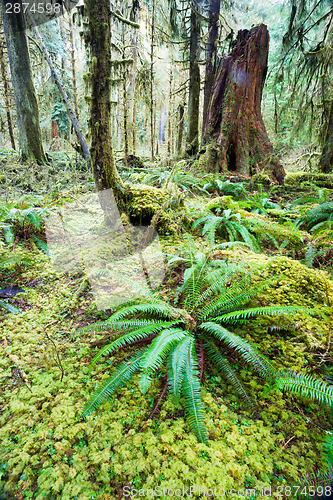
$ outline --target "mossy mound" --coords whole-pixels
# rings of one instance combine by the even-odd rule
[[[321,458],[322,441],[332,419],[316,405],[307,403],[302,411],[279,392],[265,395],[263,381],[244,368],[240,375],[250,393],[258,401],[259,419],[243,411],[242,402],[218,372],[206,379],[204,397],[209,444],[199,444],[190,432],[181,408],[167,401],[162,405],[160,416],[147,421],[163,382],[156,381],[148,395],[142,397],[135,378],[109,402],[83,421],[79,417],[83,405],[100,382],[108,377],[108,364],[117,358],[113,356],[89,374],[89,362],[96,352],[89,344],[99,336],[79,335],[75,329],[84,322],[97,320],[89,293],[72,303],[78,283],[54,271],[45,255],[37,253],[33,258],[34,264],[15,280],[27,291],[22,296],[27,305],[25,315],[4,314],[1,319],[4,343],[0,364],[2,376],[0,426],[0,487],[17,498],[26,498],[56,500],[120,499],[128,489],[162,488],[162,499],[167,498],[163,488],[188,488],[196,486],[206,490],[256,488],[258,500],[265,497],[259,490],[295,484],[300,474],[323,465]],[[325,273],[309,269],[286,257],[269,258],[243,250],[223,252],[230,261],[244,261],[263,268],[257,274],[262,277],[273,276],[272,285],[258,298],[261,304],[293,304],[324,311],[325,319],[317,313],[310,317],[301,314],[289,319],[262,318],[245,323],[239,331],[245,338],[250,338],[277,364],[301,368],[311,361],[310,349],[324,350],[333,319],[333,313],[326,300],[333,300],[333,286]],[[301,329],[290,329],[292,323],[299,324]],[[200,497],[199,491],[192,490],[194,499]],[[280,327],[280,334],[274,333],[273,325]],[[244,492],[233,497],[243,500]]]
[[[182,193],[143,184],[137,184],[134,186],[130,185],[126,185],[128,192],[128,198],[126,210],[130,220],[134,225],[146,226],[153,225],[160,234],[177,234],[182,232],[183,224],[187,225],[187,210],[184,204],[184,199]]]
[[[333,174],[316,173],[302,172],[289,172],[285,178],[285,186],[288,187],[299,189],[301,182],[310,182],[317,185],[319,187],[325,187],[329,189],[333,189]]]

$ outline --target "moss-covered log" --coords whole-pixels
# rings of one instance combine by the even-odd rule
[[[269,41],[269,34],[266,26],[262,24],[252,29],[239,31],[235,46],[231,53],[223,59],[218,70],[204,126],[204,134],[205,154],[201,161],[207,171],[231,171],[248,176],[253,175],[264,170],[274,182],[283,183],[285,173],[282,165],[272,156],[273,150],[272,145],[268,137],[261,113],[261,104],[263,88],[267,71],[267,65]]]

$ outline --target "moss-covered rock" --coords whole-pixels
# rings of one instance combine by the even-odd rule
[[[289,172],[285,178],[285,186],[290,187],[299,188],[302,182],[310,182],[320,187],[325,187],[333,190],[333,174],[316,173],[302,172]]]

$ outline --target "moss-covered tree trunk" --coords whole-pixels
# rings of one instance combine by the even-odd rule
[[[269,34],[266,26],[262,24],[252,29],[239,31],[235,46],[231,53],[223,59],[217,72],[206,120],[204,134],[205,153],[201,160],[201,164],[206,166],[206,170],[218,172],[227,170],[248,176],[261,172],[265,172],[273,182],[283,183],[285,175],[283,167],[277,159],[272,156],[273,150],[272,145],[268,137],[261,113],[261,106],[262,94],[266,75],[269,43]]]
[[[11,77],[14,93],[15,102],[19,135],[19,144],[23,161],[35,161],[43,164],[46,160],[43,148],[41,132],[39,120],[39,113],[36,95],[31,72],[31,68],[25,29],[25,24],[23,14],[23,6],[21,0],[15,0],[16,4],[21,4],[21,9],[11,9],[13,13],[7,13],[6,5],[14,1],[0,0],[1,11],[10,67]]]
[[[191,0],[190,31],[189,78],[189,92],[188,115],[188,132],[186,140],[186,153],[189,155],[194,155],[198,152],[199,138],[199,109],[200,87],[200,70],[199,66],[200,48],[200,37],[201,21],[199,11],[199,0]]]
[[[322,152],[322,155],[320,159],[319,168],[321,172],[325,173],[329,173],[333,171],[333,102],[331,105],[329,119],[326,132],[325,140]]]
[[[123,210],[124,205],[123,196],[123,185],[116,168],[113,153],[111,127],[110,81],[111,71],[111,16],[109,0],[85,0],[85,14],[87,21],[85,36],[85,42],[89,56],[90,80],[91,94],[88,100],[90,109],[89,124],[91,143],[90,153],[94,177],[97,190],[112,189],[119,209]]]
[[[203,133],[205,130],[205,124],[207,116],[207,113],[215,78],[217,62],[217,45],[219,29],[219,20],[221,4],[221,0],[210,0],[209,7],[209,15],[208,38],[206,49],[206,57],[205,80],[204,93],[203,116]]]
[[[5,54],[1,38],[0,41],[0,71],[1,77],[3,84],[3,90],[5,102],[5,107],[7,120],[8,130],[11,142],[12,149],[16,149],[15,145],[15,141],[13,132],[13,128],[11,116],[10,105],[10,90],[7,75],[6,65],[5,60]]]

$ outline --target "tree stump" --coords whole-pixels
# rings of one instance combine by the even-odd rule
[[[275,183],[283,184],[285,175],[284,168],[277,159],[273,157],[273,147],[268,137],[261,113],[261,106],[262,94],[267,71],[267,67],[269,40],[269,34],[266,26],[262,24],[250,30],[239,30],[234,48],[231,53],[222,59],[217,72],[204,127],[203,142],[205,146],[205,153],[199,161],[206,171],[217,172],[230,171],[247,177],[261,172],[266,174]]]

